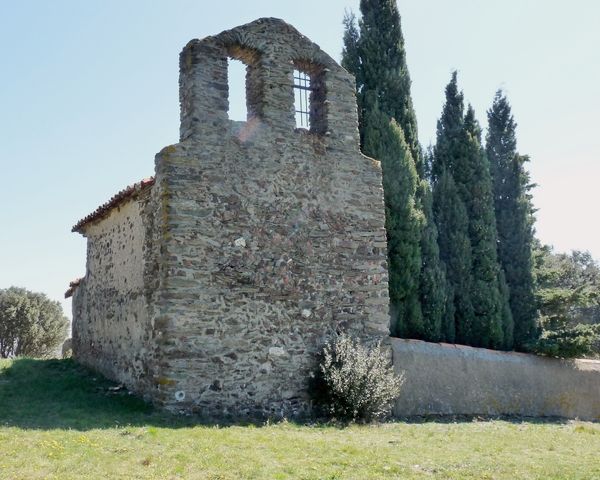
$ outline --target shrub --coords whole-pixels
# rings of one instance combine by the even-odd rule
[[[31,292],[21,288],[12,287],[7,289],[0,289],[0,358],[5,358],[19,356],[42,357],[49,357],[58,352],[58,347],[66,337],[69,323],[63,313],[61,305],[57,302],[50,300],[45,294]]]
[[[315,402],[327,416],[346,421],[369,421],[380,418],[389,413],[393,401],[399,395],[403,378],[395,374],[388,358],[381,349],[380,343],[369,349],[345,334],[340,334],[326,344],[320,356],[320,363],[314,376],[311,388]]]
[[[591,325],[579,324],[573,327],[562,327],[550,330],[544,330],[537,342],[530,346],[530,350],[538,354],[563,358],[575,358],[589,355],[595,352],[600,336],[600,325]]]

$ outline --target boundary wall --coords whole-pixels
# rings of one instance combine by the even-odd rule
[[[394,406],[394,413],[396,417],[423,415],[449,414],[482,415],[517,415],[524,416],[578,418],[582,420],[600,421],[600,360],[563,360],[513,352],[502,352],[457,345],[431,343],[420,341],[391,338],[395,372],[403,373],[405,380],[401,394]]]

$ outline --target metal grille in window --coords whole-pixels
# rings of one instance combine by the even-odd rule
[[[310,76],[303,72],[295,69],[293,73],[294,82],[293,86],[295,99],[295,109],[296,127],[310,129],[310,103],[311,81]]]

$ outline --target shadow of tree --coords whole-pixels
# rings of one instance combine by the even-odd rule
[[[516,424],[554,424],[554,425],[570,423],[573,420],[561,417],[533,417],[513,415],[489,415],[485,414],[477,415],[469,415],[463,414],[457,415],[443,414],[435,415],[425,415],[405,417],[399,417],[394,421],[410,424],[424,424],[428,423],[447,424],[470,423],[482,422],[501,421]]]
[[[18,427],[28,429],[63,429],[86,430],[129,425],[140,426],[150,425],[174,428],[189,426],[199,423],[198,419],[177,416],[159,411],[139,398],[121,389],[116,388],[116,384],[70,359],[58,360],[40,360],[23,358],[14,360],[4,369],[0,363],[0,425]]]
[[[47,360],[19,358],[12,361],[0,360],[0,426],[17,427],[25,429],[69,429],[82,431],[130,426],[150,426],[168,428],[186,428],[200,425],[221,428],[233,426],[248,426],[261,427],[271,423],[265,418],[206,418],[196,415],[177,415],[156,408],[94,371],[70,359],[53,359]],[[309,422],[313,428],[324,428],[333,424]],[[290,422],[300,425],[307,424],[302,422]]]

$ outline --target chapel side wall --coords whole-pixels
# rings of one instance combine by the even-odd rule
[[[111,210],[108,216],[84,227],[84,235],[88,238],[86,275],[73,295],[73,354],[78,361],[100,372],[111,379],[123,383],[131,390],[150,397],[155,367],[153,360],[155,351],[152,341],[151,301],[156,290],[156,271],[153,256],[156,250],[152,247],[153,221],[150,191],[146,191]]]
[[[513,352],[502,352],[458,345],[440,344],[392,338],[392,345],[395,371],[406,378],[394,407],[394,412],[397,417],[420,415],[508,415],[575,418],[596,421],[600,421],[600,361],[588,360],[563,360]]]
[[[345,330],[367,342],[386,338],[389,332],[386,236],[380,164],[360,154],[353,77],[288,25],[268,19],[201,41],[190,42],[181,56],[182,143],[164,149],[156,159],[156,183],[165,193],[165,267],[169,274],[162,291],[162,315],[157,325],[160,335],[162,376],[158,386],[158,402],[174,411],[193,411],[208,415],[257,415],[296,416],[310,408],[306,391],[310,371],[315,368],[316,354],[335,331]],[[327,93],[327,132],[315,133],[294,129],[292,74],[294,57],[322,66],[322,80]],[[252,57],[252,74],[262,96],[249,98],[249,104],[260,105],[260,115],[241,123],[227,120],[227,47],[241,41],[258,53]]]

